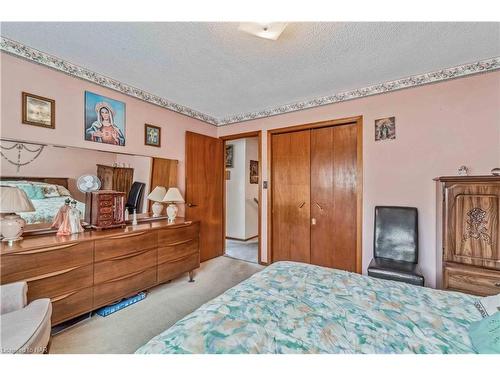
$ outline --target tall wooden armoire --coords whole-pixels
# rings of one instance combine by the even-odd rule
[[[437,226],[437,283],[439,288],[454,290],[477,295],[491,295],[500,293],[500,176],[454,176],[436,178],[437,184],[437,211],[438,215]]]
[[[97,164],[97,175],[101,182],[101,190],[112,190],[125,193],[125,201],[127,201],[128,195],[133,182],[134,170],[133,168],[109,166]]]
[[[361,199],[362,169],[361,124],[360,120],[353,120],[340,123],[321,123],[305,129],[301,127],[295,131],[287,129],[270,131],[271,161],[271,249],[272,261],[289,260],[308,263],[355,272],[361,272]]]

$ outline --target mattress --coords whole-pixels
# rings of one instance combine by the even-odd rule
[[[205,304],[138,349],[136,353],[152,354],[209,353],[475,353],[468,334],[470,323],[481,319],[480,312],[473,306],[477,297],[455,292],[436,290],[393,281],[382,280],[343,271],[294,262],[277,262]]]

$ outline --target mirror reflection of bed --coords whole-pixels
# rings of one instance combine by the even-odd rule
[[[162,177],[166,173],[154,166],[162,163],[154,163],[155,158],[147,156],[118,153],[74,147],[66,147],[47,145],[43,149],[39,156],[27,164],[19,167],[2,159],[0,175],[0,185],[15,186],[25,191],[35,207],[35,212],[19,213],[26,222],[25,231],[49,229],[58,211],[65,203],[66,199],[75,200],[83,221],[89,208],[85,205],[86,195],[77,189],[77,179],[83,175],[97,175],[102,181],[101,190],[114,190],[126,193],[131,214],[135,208],[139,217],[148,217],[149,203],[146,196],[159,183],[158,176]],[[17,160],[17,152],[14,148],[10,153],[7,149],[11,146],[22,141],[14,141],[1,139],[2,153],[12,160]],[[177,177],[177,160],[161,159],[167,161],[171,168],[170,180],[165,181],[165,186],[169,186]],[[20,162],[23,163],[30,160],[31,154],[21,155]]]
[[[83,219],[85,211],[85,203],[75,198],[69,189],[68,178],[54,178],[32,177],[2,176],[0,183],[4,186],[13,186],[23,190],[31,201],[36,211],[19,213],[20,216],[25,220],[27,225],[35,225],[41,228],[52,223],[59,209],[65,202],[68,199],[76,201],[76,206],[82,214],[81,218]]]

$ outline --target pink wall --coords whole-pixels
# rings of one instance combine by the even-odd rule
[[[332,119],[362,115],[364,123],[363,150],[364,171],[363,200],[363,272],[372,258],[374,206],[379,205],[395,205],[414,206],[419,209],[420,239],[420,262],[429,285],[435,285],[436,255],[435,234],[435,186],[432,180],[436,176],[456,174],[459,165],[467,165],[473,174],[488,174],[493,167],[500,167],[500,71],[445,82],[316,108],[222,127],[218,129],[219,136],[264,129],[262,150],[263,180],[268,180],[267,159],[267,134],[265,130]],[[396,141],[374,142],[374,119],[388,116],[396,116]],[[267,260],[267,195],[264,190],[262,201],[262,238],[263,260]]]
[[[372,256],[373,210],[375,205],[409,205],[418,207],[420,216],[421,263],[430,286],[435,284],[435,196],[433,178],[440,175],[455,174],[458,167],[463,164],[469,166],[473,174],[488,174],[491,168],[500,166],[500,72],[490,73],[316,108],[217,128],[210,125],[72,77],[21,59],[13,57],[1,52],[1,137],[160,157],[179,159],[179,187],[184,190],[184,132],[188,130],[213,136],[220,136],[260,129],[264,130],[262,150],[263,179],[267,181],[267,137],[266,130],[318,121],[362,115],[364,119],[363,266],[364,271]],[[126,102],[127,147],[105,145],[83,141],[83,110],[85,89]],[[21,124],[21,91],[45,96],[56,100],[56,130],[50,130]],[[396,141],[374,142],[374,119],[396,115],[397,137]],[[144,122],[162,126],[162,149],[143,145]],[[267,261],[267,196],[264,191],[262,199],[262,242],[263,260]]]
[[[217,130],[214,126],[182,115],[82,80],[71,77],[62,73],[1,52],[0,56],[1,72],[1,124],[0,137],[5,138],[12,138],[21,140],[94,149],[174,159],[179,160],[178,185],[184,193],[185,177],[184,171],[185,167],[185,130],[216,136]],[[84,140],[84,93],[85,89],[126,103],[126,147],[101,144]],[[22,90],[56,100],[56,129],[47,129],[21,124],[21,94]],[[162,128],[161,149],[144,145],[144,123],[153,124]]]

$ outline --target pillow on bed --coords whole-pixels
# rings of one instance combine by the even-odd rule
[[[59,185],[57,185],[57,188],[60,196],[71,196],[71,194],[67,188],[63,186]]]
[[[484,297],[476,301],[474,304],[481,314],[483,318],[494,314],[499,311],[500,311],[500,294],[499,294],[497,295],[496,295]]]
[[[480,354],[500,354],[500,310],[494,314],[483,319],[472,323],[469,328],[469,334],[473,345],[476,351]]]
[[[43,191],[45,198],[58,197],[60,196],[60,194],[56,185],[51,185],[47,184],[49,185],[42,185],[41,187]]]

